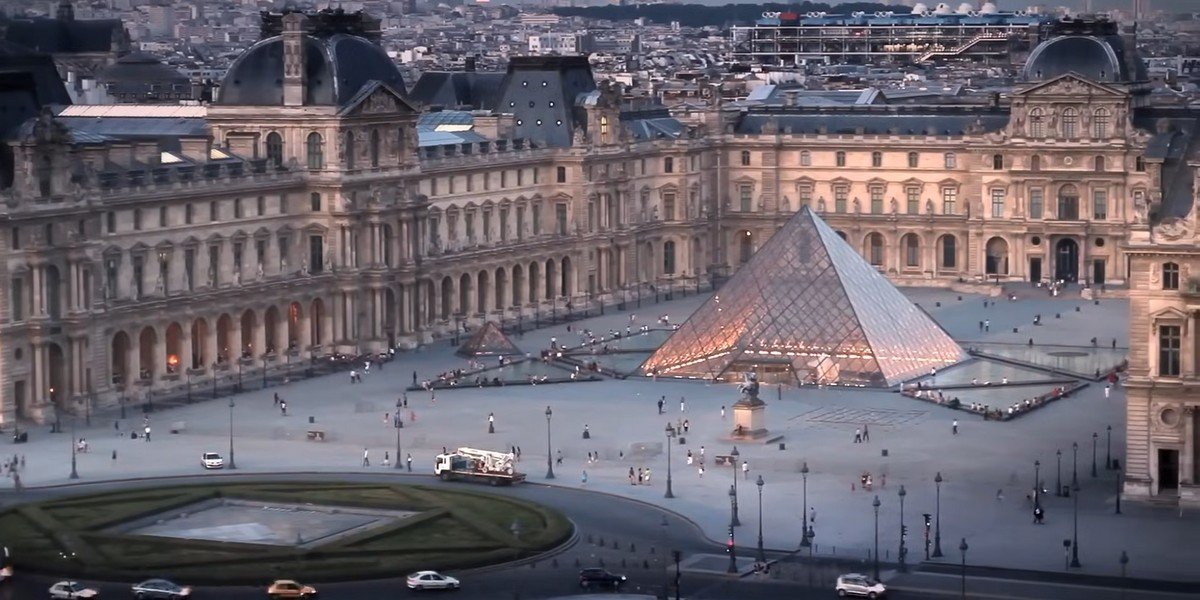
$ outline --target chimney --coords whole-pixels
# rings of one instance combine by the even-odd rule
[[[304,26],[307,19],[302,13],[293,12],[286,14],[283,18],[282,42],[284,55],[283,96],[285,106],[300,106],[304,105],[305,87],[305,75]]]
[[[196,137],[184,137],[179,139],[180,147],[180,152],[187,158],[200,163],[204,163],[208,161],[211,147],[211,138],[204,136]]]

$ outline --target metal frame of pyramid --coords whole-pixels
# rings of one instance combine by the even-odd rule
[[[768,240],[713,297],[707,300],[641,367],[643,375],[740,381],[742,372],[756,372],[763,382],[887,387],[967,359],[968,355],[931,317],[913,303],[821,219],[805,206]]]
[[[467,357],[513,355],[524,354],[511,340],[495,322],[487,321],[471,337],[458,348],[456,354]]]

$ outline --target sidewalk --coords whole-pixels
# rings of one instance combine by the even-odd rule
[[[923,513],[936,513],[934,475],[941,471],[941,532],[944,561],[957,565],[959,540],[968,539],[970,564],[1041,570],[1063,570],[1063,539],[1072,538],[1071,499],[1045,497],[1046,525],[1034,525],[1024,496],[1033,484],[1035,459],[1041,462],[1041,479],[1052,489],[1056,480],[1056,449],[1063,449],[1063,482],[1070,482],[1070,442],[1079,442],[1079,536],[1082,573],[1116,575],[1122,549],[1129,554],[1129,576],[1194,580],[1193,567],[1200,558],[1200,518],[1169,509],[1125,503],[1122,516],[1112,515],[1116,474],[1104,470],[1106,426],[1113,426],[1113,456],[1122,458],[1124,406],[1121,389],[1106,400],[1099,385],[1008,423],[995,423],[879,390],[786,388],[777,402],[775,389],[764,389],[768,426],[787,446],[738,446],[751,471],[737,482],[741,526],[736,530],[739,549],[755,545],[759,514],[755,479],[762,474],[763,528],[766,547],[786,550],[798,547],[804,510],[801,465],[808,462],[808,505],[816,510],[814,553],[866,558],[874,540],[873,497],[879,495],[879,546],[885,561],[894,560],[899,541],[899,489],[903,484],[910,564],[923,557]],[[472,389],[407,394],[416,419],[399,430],[403,456],[412,453],[414,472],[431,473],[433,458],[443,447],[522,448],[519,468],[540,484],[547,468],[547,405],[552,406],[550,454],[564,453],[553,483],[623,495],[670,508],[695,521],[713,541],[725,542],[734,472],[712,460],[733,448],[723,434],[732,427],[732,414],[722,421],[719,407],[730,407],[739,395],[734,386],[632,378],[627,381]],[[352,386],[342,373],[237,396],[233,416],[235,456],[239,472],[308,471],[361,471],[363,449],[367,447],[374,472],[385,456],[396,462],[395,404],[416,371],[421,379],[465,364],[444,341],[431,348],[405,355]],[[153,442],[129,440],[129,428],[142,426],[140,413],[114,425],[113,415],[93,416],[90,429],[77,422],[77,435],[87,438],[92,451],[76,457],[82,481],[198,473],[202,451],[229,452],[230,409],[223,399],[152,413]],[[1099,306],[1081,300],[1036,298],[1011,303],[1000,299],[987,313],[993,333],[981,337],[975,329],[983,299],[939,290],[906,290],[957,338],[999,341],[1021,338],[1034,313],[1060,312],[1037,332],[1057,344],[1087,345],[1089,337],[1115,337],[1127,319],[1127,303],[1107,299]],[[25,486],[65,484],[70,470],[70,433],[52,434],[41,428],[30,431],[30,443],[4,448],[26,456]],[[573,331],[623,329],[631,312],[609,312],[603,317],[535,331],[513,339],[526,352],[577,339]],[[707,297],[692,297],[636,309],[638,323],[651,323],[664,313],[679,323]],[[665,424],[688,419],[686,442],[670,448],[674,499],[662,498],[667,475]],[[697,456],[702,445],[708,458],[704,477],[685,463],[688,448]],[[629,485],[629,468],[650,468],[649,485]],[[1091,433],[1098,432],[1099,478],[1091,478]],[[862,471],[872,472],[876,488],[870,493],[856,488]],[[870,424],[870,443],[852,444],[854,429]],[[271,399],[276,391],[288,401],[288,416],[282,416]],[[309,430],[325,431],[326,442],[308,441]],[[487,414],[495,413],[496,434],[488,434]],[[167,432],[177,420],[187,425],[178,436]],[[665,415],[657,415],[656,401],[665,395]],[[679,412],[679,397],[687,397],[686,413]],[[588,465],[587,452],[598,454],[600,461]],[[959,435],[952,435],[950,422],[958,418]],[[586,424],[592,439],[581,439]]]

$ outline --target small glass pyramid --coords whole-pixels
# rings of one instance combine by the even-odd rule
[[[641,367],[643,375],[710,379],[719,381],[741,379],[741,373],[755,372],[764,383],[803,383],[887,387],[964,360],[968,356],[935,321],[902,294],[822,220],[805,206],[765,243],[714,296],[702,305]]]
[[[456,353],[461,356],[471,357],[482,356],[516,355],[523,354],[503,331],[493,321],[488,321],[467,340],[459,348]]]

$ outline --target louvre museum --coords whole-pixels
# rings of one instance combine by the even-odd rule
[[[1194,198],[1198,160],[1195,111],[1150,106],[1144,64],[1110,22],[1071,21],[1032,50],[1016,87],[985,102],[922,101],[833,106],[805,102],[803,91],[780,89],[754,102],[714,101],[685,112],[633,101],[617,83],[597,82],[584,56],[514,57],[504,73],[430,73],[407,83],[363,20],[292,12],[264,17],[262,36],[234,62],[211,103],[192,105],[70,105],[47,55],[10,53],[5,102],[3,269],[9,292],[0,299],[0,379],[3,422],[38,421],[172,395],[237,377],[277,372],[334,356],[409,348],[473,330],[490,320],[503,324],[557,311],[578,311],[659,290],[708,290],[732,277],[762,249],[780,257],[807,250],[843,265],[850,249],[871,268],[842,273],[844,298],[825,306],[815,296],[786,310],[828,310],[831,327],[852,305],[860,325],[877,354],[904,352],[894,324],[873,323],[897,284],[985,289],[989,285],[1059,281],[1132,297],[1134,343],[1130,363],[1128,491],[1155,495],[1163,463],[1191,485],[1200,467],[1195,394],[1200,355]],[[931,361],[893,354],[874,366],[839,367],[873,385],[890,385],[961,358],[961,349],[914,313],[912,322],[939,350]],[[767,242],[798,213],[807,219],[809,250]],[[818,351],[811,366],[818,378],[831,376]],[[731,368],[720,361],[701,368],[712,375]]]

